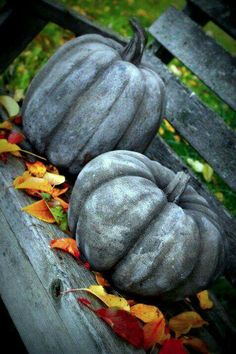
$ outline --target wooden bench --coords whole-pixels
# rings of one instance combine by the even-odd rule
[[[76,302],[74,293],[63,297],[59,294],[62,289],[87,286],[94,283],[94,279],[90,272],[80,266],[69,256],[51,251],[48,246],[52,233],[58,237],[64,236],[57,228],[34,219],[21,212],[20,208],[31,202],[30,198],[9,187],[14,177],[21,174],[23,170],[21,162],[11,158],[6,166],[0,166],[0,184],[1,252],[0,261],[1,283],[1,297],[29,353],[142,353],[122,341],[111,332],[109,328],[91,313],[80,308]],[[167,102],[166,117],[179,133],[213,168],[217,174],[236,192],[236,133],[225,124],[221,118],[204,104],[169,71],[166,65],[173,57],[178,58],[213,91],[232,108],[236,110],[236,72],[235,59],[214,41],[204,33],[201,27],[209,21],[213,21],[231,36],[236,38],[236,26],[230,8],[222,0],[188,0],[186,6],[182,12],[171,7],[153,23],[149,30],[154,38],[152,45],[145,53],[145,57],[155,68],[166,84],[167,94]],[[114,39],[123,44],[127,40],[92,22],[52,0],[9,0],[6,5],[0,12],[0,73],[4,70],[24,49],[48,22],[53,22],[79,35],[87,33],[98,33]],[[184,170],[190,174],[193,187],[206,198],[221,220],[229,243],[228,264],[225,274],[232,284],[236,285],[236,221],[215,197],[197,178],[161,137],[157,135],[144,153],[149,157],[160,162],[175,171]],[[199,330],[197,334],[207,342],[212,353],[225,353],[230,351],[236,332],[220,302],[212,295],[215,305],[212,310],[202,311],[193,298],[191,304],[184,302],[169,305],[167,310],[170,315],[188,309],[195,309],[211,324],[207,327]],[[212,58],[217,58],[212,65]]]

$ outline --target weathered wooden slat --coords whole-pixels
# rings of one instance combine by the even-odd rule
[[[44,20],[36,17],[29,12],[26,7],[22,12],[22,8],[16,7],[14,8],[6,9],[6,12],[2,13],[0,19],[1,23],[0,28],[0,36],[1,40],[0,53],[0,73],[4,71],[9,65],[25,48],[33,39],[43,28],[47,22]]]
[[[21,192],[10,187],[14,177],[21,174],[24,169],[23,165],[20,161],[10,159],[7,165],[0,167],[0,226],[1,230],[0,265],[1,278],[0,287],[1,295],[29,353],[94,353],[145,353],[141,350],[137,350],[118,338],[108,327],[89,310],[79,305],[76,300],[77,296],[88,297],[85,293],[60,296],[59,292],[63,290],[78,287],[83,288],[95,283],[92,273],[80,266],[70,256],[58,251],[53,251],[48,248],[51,237],[64,237],[65,235],[57,228],[44,223],[21,211],[22,207],[33,201]],[[95,306],[100,308],[101,304],[89,296]]]
[[[225,231],[228,244],[228,265],[225,274],[231,283],[236,287],[236,256],[235,258],[236,250],[236,221],[208,189],[197,179],[193,173],[171,149],[165,141],[160,137],[156,136],[145,152],[148,157],[161,163],[176,172],[181,171],[181,170],[187,172],[190,176],[190,182],[192,186],[196,189],[196,191],[206,199],[212,208],[218,215],[223,228]]]
[[[154,37],[175,56],[179,59],[222,99],[236,110],[236,62],[234,58],[221,47],[210,37],[205,34],[199,26],[183,13],[171,7],[153,23],[149,30]]]
[[[229,1],[221,0],[188,0],[187,2],[190,7],[195,12],[199,9],[203,14],[207,14],[210,20],[212,21],[220,27],[231,36],[236,39],[236,26],[235,13],[233,13],[233,1]]]
[[[236,135],[223,121],[220,117],[208,108],[199,100],[195,94],[181,84],[178,79],[173,76],[158,58],[146,51],[145,56],[145,60],[152,65],[166,83],[167,99],[166,117],[178,131],[209,163],[214,169],[225,181],[230,187],[236,190]]]

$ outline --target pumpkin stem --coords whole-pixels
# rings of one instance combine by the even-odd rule
[[[130,62],[136,65],[139,65],[141,61],[142,57],[147,41],[147,35],[145,31],[136,18],[133,18],[129,21],[134,31],[134,34],[130,41],[125,47],[121,56],[123,60],[129,61]]]
[[[189,181],[190,177],[183,172],[181,171],[176,174],[174,178],[167,186],[164,191],[167,196],[168,201],[171,202],[176,203],[180,200],[179,199],[185,190]]]

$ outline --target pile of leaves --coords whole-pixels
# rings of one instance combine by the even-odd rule
[[[108,281],[99,273],[93,271],[97,284],[88,288],[74,289],[69,289],[61,294],[64,295],[71,292],[86,292],[99,299],[106,307],[94,308],[89,298],[78,297],[78,304],[86,307],[107,324],[116,334],[135,347],[148,351],[156,347],[161,354],[173,353],[178,354],[188,353],[186,347],[190,347],[201,353],[208,353],[207,345],[200,339],[189,334],[190,330],[208,324],[196,311],[186,311],[168,319],[157,306],[137,303],[133,300],[128,300],[114,292]],[[19,115],[19,108],[15,101],[7,96],[0,96],[0,103],[8,113],[9,119],[0,124],[0,159],[6,164],[9,155],[22,159],[25,165],[25,172],[13,180],[13,187],[36,199],[32,204],[26,206],[21,210],[44,222],[57,224],[61,230],[70,235],[67,222],[68,200],[67,193],[70,187],[66,181],[65,176],[61,175],[56,167],[38,160],[31,162],[27,160],[28,154],[38,156],[33,153],[22,149],[19,144],[23,142],[25,137],[16,127],[22,124],[22,120]],[[50,245],[51,249],[58,249],[70,254],[81,264],[92,271],[90,265],[81,261],[80,252],[74,239],[66,235],[62,238],[51,240]],[[210,309],[213,305],[206,290],[197,294],[202,309]],[[109,289],[110,293],[105,290]]]

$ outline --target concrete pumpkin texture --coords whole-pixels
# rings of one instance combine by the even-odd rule
[[[124,291],[144,296],[159,296],[165,299],[178,300],[204,289],[223,272],[225,265],[225,241],[216,215],[209,207],[207,201],[194,190],[188,183],[188,178],[182,171],[176,174],[169,169],[137,152],[127,151],[112,151],[101,155],[87,164],[78,176],[71,196],[69,212],[69,221],[70,227],[76,235],[78,246],[93,268],[100,271],[109,271],[115,286]]]
[[[133,20],[134,35],[130,42],[125,47],[113,40],[94,34],[83,35],[68,42],[57,51],[33,80],[26,95],[22,110],[24,130],[29,140],[41,154],[45,154],[53,164],[67,168],[72,173],[78,173],[87,161],[104,152],[116,149],[125,149],[143,152],[155,135],[160,125],[165,105],[165,92],[164,85],[157,73],[141,61],[146,42],[146,37],[145,33],[137,21]]]

